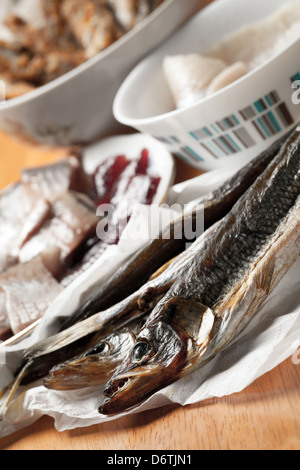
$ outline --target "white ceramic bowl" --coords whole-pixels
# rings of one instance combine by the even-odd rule
[[[0,129],[31,140],[48,144],[61,145],[86,144],[100,137],[116,131],[120,128],[113,117],[112,106],[115,95],[122,82],[135,65],[151,50],[164,40],[198,10],[202,0],[165,0],[152,14],[126,35],[98,55],[63,76],[44,86],[23,96],[0,104]]]
[[[139,64],[126,79],[116,96],[114,103],[114,114],[117,120],[140,131],[148,133],[166,144],[169,150],[195,167],[204,170],[210,170],[236,163],[247,162],[286,132],[300,119],[300,104],[292,104],[292,98],[296,91],[292,87],[292,81],[300,78],[300,41],[298,40],[290,47],[230,86],[186,109],[174,110],[174,105],[164,75],[162,64],[165,56],[175,54],[187,54],[193,52],[204,53],[228,34],[252,23],[256,23],[274,13],[287,0],[218,0],[199,13],[161,46]]]

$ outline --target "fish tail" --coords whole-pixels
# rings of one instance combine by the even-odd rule
[[[22,381],[27,374],[28,370],[31,365],[32,361],[28,361],[13,381],[6,387],[0,392],[0,422],[3,420],[12,401]]]

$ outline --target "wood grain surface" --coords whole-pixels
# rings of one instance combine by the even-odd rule
[[[135,415],[100,425],[59,433],[54,429],[53,420],[45,416],[28,428],[0,440],[0,449],[5,450],[201,450],[239,450],[244,449],[255,450],[300,450],[300,397],[299,393],[300,377],[300,365],[294,364],[291,358],[274,370],[266,374],[241,393],[220,399],[210,400],[200,404],[186,407],[171,406]],[[18,179],[21,168],[53,162],[65,154],[65,149],[53,149],[22,143],[0,133],[0,188]],[[177,182],[197,176],[198,172],[177,160]]]
[[[52,418],[44,417],[27,429],[0,440],[0,449],[7,450],[169,450],[300,450],[300,422],[299,418],[300,402],[299,392],[300,366],[295,366],[290,359],[269,373],[263,376],[241,393],[226,398],[210,400],[198,405],[183,407],[172,406],[131,416],[105,424],[59,433],[54,429]]]

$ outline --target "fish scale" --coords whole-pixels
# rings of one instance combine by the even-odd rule
[[[251,216],[246,212],[242,217],[236,212],[236,223],[239,227],[238,236],[222,256],[222,250],[226,243],[231,243],[227,233],[216,250],[214,259],[208,257],[201,263],[195,258],[190,269],[190,273],[183,285],[174,285],[174,291],[178,296],[178,292],[183,286],[183,294],[190,299],[201,299],[201,302],[211,308],[225,294],[230,286],[243,275],[263,250],[265,245],[289,210],[293,207],[300,192],[300,155],[298,146],[294,147],[293,153],[287,161],[285,169],[281,173],[277,172],[278,177],[276,183],[263,189],[263,205],[260,203],[260,193],[251,208]],[[196,285],[192,282],[195,277],[195,271],[201,273],[201,283]],[[229,221],[225,221],[218,229],[219,233],[224,233],[224,227]],[[243,197],[247,201],[254,191],[250,188],[248,196],[247,192]],[[281,154],[272,165],[272,169],[277,166],[281,158]],[[207,252],[212,244],[216,245],[215,241],[208,241]],[[235,217],[235,208],[233,208],[232,217]],[[210,263],[215,267],[212,271]],[[237,207],[240,209],[240,202]],[[191,285],[195,286],[192,290]]]

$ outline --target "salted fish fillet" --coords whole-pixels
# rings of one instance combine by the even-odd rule
[[[25,244],[33,236],[37,233],[47,220],[51,218],[52,216],[51,204],[47,200],[41,199],[37,201],[31,212],[30,212],[26,218],[20,234],[19,247],[22,248]]]
[[[51,274],[44,264],[42,258],[39,256],[26,263],[18,265],[8,270],[0,275],[0,319],[5,320],[7,325],[9,325],[13,333],[16,334],[42,317],[55,298],[64,290]]]
[[[0,273],[4,271],[8,268],[19,263],[20,248],[37,232],[51,215],[50,203],[69,190],[80,191],[88,193],[90,191],[91,185],[89,178],[84,173],[79,155],[74,154],[50,165],[38,168],[23,170],[20,181],[9,186],[0,192]]]
[[[80,154],[75,153],[66,157],[52,164],[40,167],[25,169],[21,172],[21,179],[20,183],[22,184],[25,201],[29,206],[24,205],[23,200],[23,212],[28,213],[35,204],[41,199],[50,202],[54,201],[60,196],[70,190],[87,194],[90,190],[91,182],[89,176],[85,173],[83,168]]]
[[[2,220],[0,227],[0,238],[3,242],[2,247],[2,273],[0,273],[0,328],[10,328],[15,335],[40,318],[54,300],[62,292],[63,287],[59,282],[59,277],[65,269],[71,257],[90,234],[95,232],[98,219],[95,206],[91,200],[83,194],[68,191],[61,194],[64,185],[60,184],[56,186],[60,196],[53,199],[51,204],[41,197],[33,206],[34,200],[24,199],[27,204],[27,210],[32,207],[31,211],[21,217],[21,202],[24,188],[20,182],[3,193],[0,199],[0,212]],[[69,186],[70,182],[68,178],[63,177],[64,182]],[[50,189],[50,185],[46,184],[46,188]],[[15,205],[16,211],[11,210]],[[38,180],[41,174],[37,174]]]
[[[57,274],[63,270],[68,259],[80,245],[88,236],[96,231],[96,227],[99,220],[96,214],[96,209],[89,199],[84,197],[84,195],[73,192],[67,192],[59,197],[51,204],[51,208],[53,215],[50,219],[47,219],[45,223],[36,234],[35,234],[24,244],[20,250],[19,257],[21,263],[27,262],[42,253],[47,251],[51,247],[58,247],[60,252],[57,261]]]
[[[19,237],[21,226],[21,216],[20,205],[19,203],[22,197],[22,186],[18,184],[11,185],[0,193],[0,272],[2,272],[9,267],[10,267],[18,263]]]

